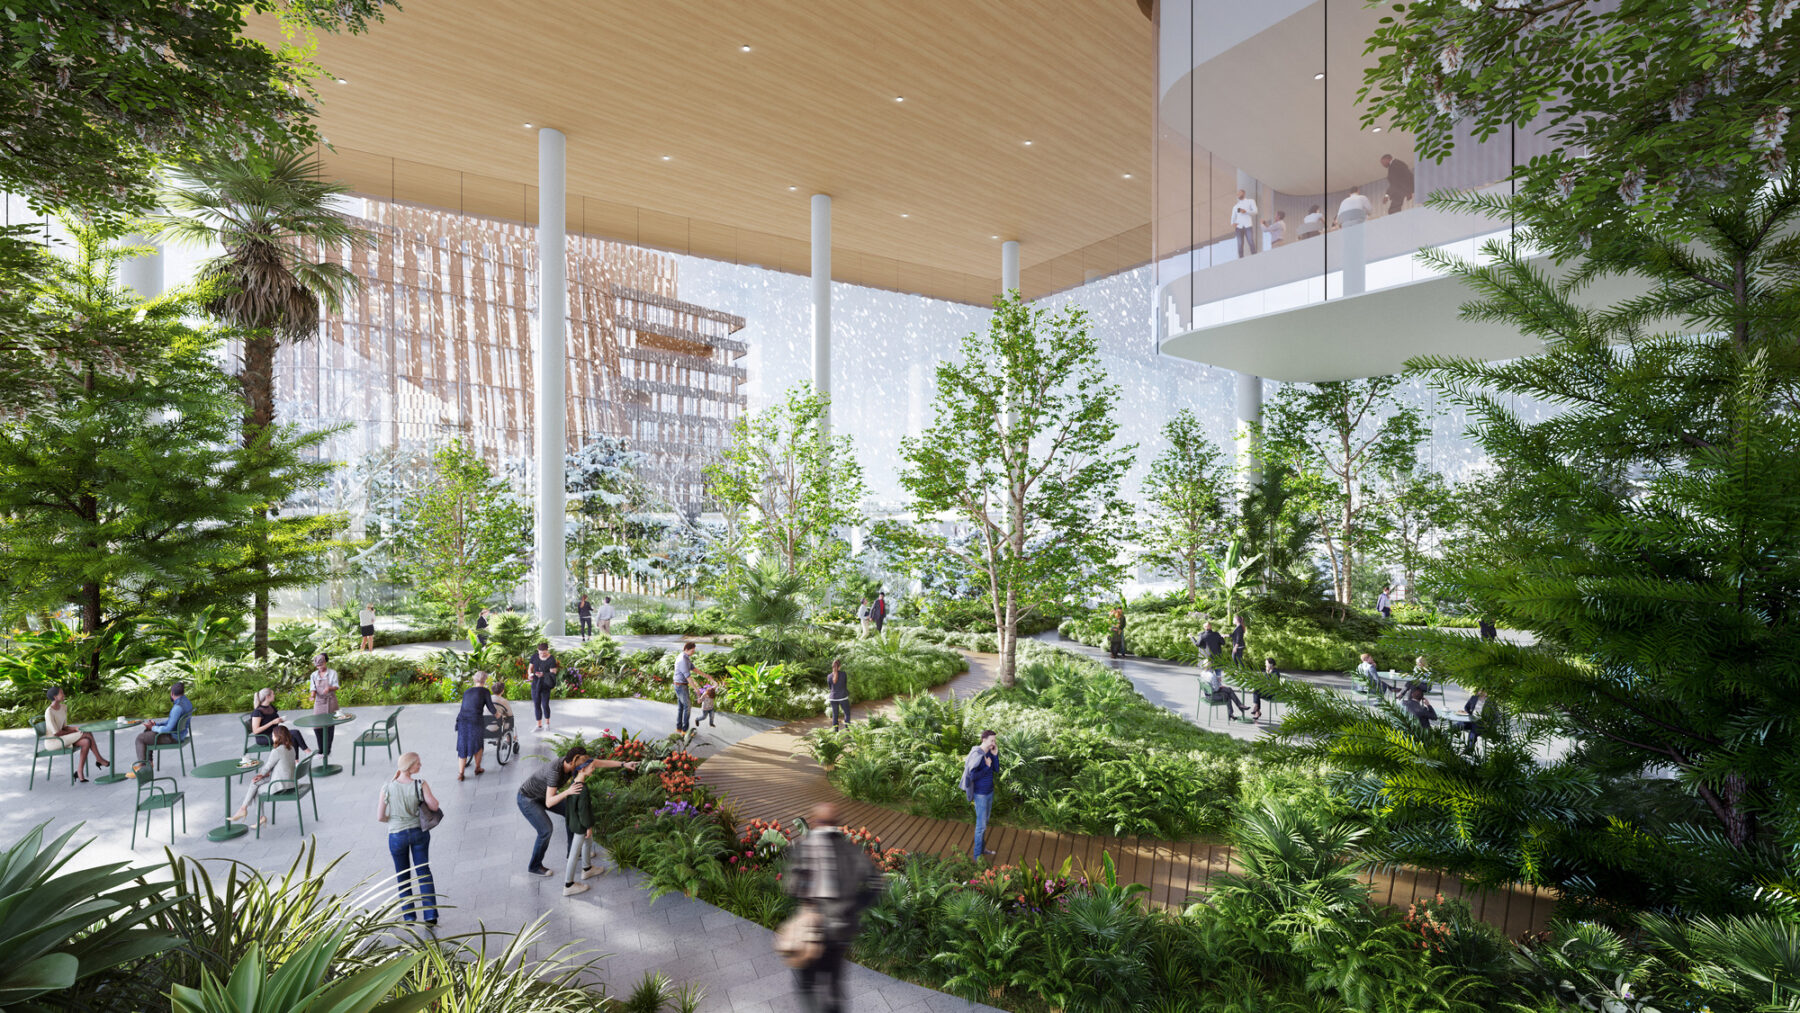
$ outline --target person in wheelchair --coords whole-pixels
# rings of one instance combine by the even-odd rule
[[[487,729],[491,734],[512,727],[513,721],[512,709],[506,697],[507,688],[505,681],[496,681],[491,688],[491,705],[494,717],[487,722]]]

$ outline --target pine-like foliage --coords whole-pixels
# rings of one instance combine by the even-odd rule
[[[1546,269],[1518,251],[1565,246],[1556,206],[1543,200],[1466,199],[1462,206],[1512,214],[1524,225],[1517,246],[1492,245],[1485,266],[1432,255],[1479,294],[1465,316],[1508,323],[1544,341],[1544,352],[1508,363],[1439,359],[1414,363],[1447,398],[1469,408],[1475,435],[1502,468],[1509,523],[1476,535],[1477,550],[1449,561],[1435,579],[1481,611],[1538,639],[1530,649],[1448,635],[1419,641],[1460,684],[1485,687],[1511,721],[1471,760],[1445,734],[1421,732],[1395,712],[1370,714],[1315,699],[1288,729],[1345,766],[1365,801],[1383,813],[1376,845],[1390,858],[1473,873],[1480,879],[1537,881],[1606,905],[1728,914],[1754,907],[1758,888],[1786,887],[1791,852],[1800,839],[1800,450],[1800,350],[1793,321],[1800,304],[1800,180],[1792,173],[1775,182],[1750,178],[1674,215],[1619,214],[1572,269]],[[1630,278],[1644,293],[1596,308],[1588,304],[1589,286],[1606,277]],[[1523,399],[1550,406],[1548,417],[1529,420],[1517,407]]]

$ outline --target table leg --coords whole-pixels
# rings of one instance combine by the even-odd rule
[[[343,769],[341,765],[330,764],[330,746],[335,744],[335,726],[332,726],[334,732],[326,741],[327,748],[321,751],[322,762],[312,769],[313,776],[332,776],[342,773]]]
[[[104,784],[116,783],[126,779],[125,775],[119,772],[119,759],[116,747],[116,729],[109,729],[109,751],[111,766],[108,773],[98,776],[93,779],[95,783]]]
[[[242,836],[248,832],[248,828],[240,823],[232,823],[227,819],[222,825],[211,830],[207,834],[208,839],[216,842],[220,842]],[[232,778],[228,776],[221,778],[225,787],[225,813],[228,818],[232,813],[230,789]]]

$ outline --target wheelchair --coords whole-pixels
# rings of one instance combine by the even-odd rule
[[[516,734],[514,717],[509,713],[491,721],[484,727],[483,736],[484,743],[492,743],[497,761],[502,767],[518,756],[520,747]]]

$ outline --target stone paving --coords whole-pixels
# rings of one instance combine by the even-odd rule
[[[423,772],[446,809],[445,821],[432,835],[431,867],[444,900],[441,935],[487,928],[512,932],[544,915],[543,953],[568,942],[604,953],[599,976],[613,992],[627,992],[646,972],[666,973],[677,985],[691,981],[707,989],[700,1009],[749,1013],[800,1008],[791,973],[771,951],[772,932],[703,902],[671,894],[652,903],[638,873],[616,870],[590,881],[590,892],[564,899],[560,876],[544,879],[524,872],[533,834],[515,804],[517,786],[538,763],[539,739],[530,730],[529,701],[513,703],[524,728],[520,759],[500,768],[489,750],[486,774],[456,782],[452,704],[408,705],[399,720],[403,746],[422,755]],[[147,839],[141,825],[135,853],[128,846],[135,782],[70,785],[62,759],[47,780],[40,765],[35,790],[27,790],[32,735],[29,730],[0,731],[0,804],[10,815],[0,845],[10,844],[39,822],[49,821],[54,832],[82,822],[76,840],[94,840],[75,861],[83,866],[115,861],[160,862],[169,839],[167,814],[157,812]],[[393,869],[376,812],[379,788],[393,766],[378,748],[352,777],[348,743],[388,708],[358,708],[355,721],[339,728],[334,754],[346,772],[317,780],[319,814],[304,810],[306,836],[316,840],[321,858],[342,857],[327,882],[337,892],[355,892],[361,883],[391,886]],[[239,860],[265,871],[280,872],[296,857],[303,842],[290,805],[262,833],[215,844],[204,835],[225,816],[225,782],[183,776],[172,752],[160,760],[186,793],[186,831],[177,815],[174,848],[183,856]],[[674,707],[649,700],[558,700],[551,731],[561,733],[614,728],[673,730]],[[854,1010],[938,1012],[986,1008],[855,966],[848,979]],[[236,715],[205,715],[194,718],[196,748],[201,763],[239,756],[244,740]],[[706,754],[780,722],[719,714],[717,729],[704,729],[697,749]],[[118,734],[120,766],[128,768],[135,727]],[[79,696],[70,702],[77,720],[103,718],[84,712]],[[233,805],[244,798],[236,779],[232,779]],[[563,849],[560,826],[551,853]],[[102,734],[101,746],[110,759],[115,755]]]

